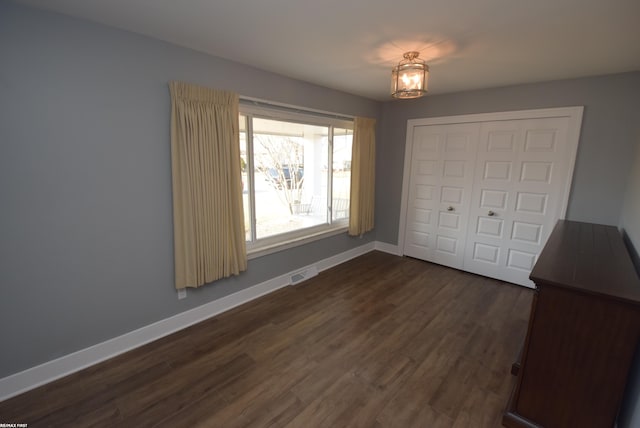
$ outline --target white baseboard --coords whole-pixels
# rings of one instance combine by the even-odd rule
[[[383,242],[377,241],[375,241],[375,250],[376,250],[380,251],[399,256],[402,256],[402,252],[398,245],[391,244]]]
[[[371,242],[366,244],[344,252],[339,254],[317,262],[315,264],[320,272],[331,268],[357,257],[374,250],[375,248],[375,242]]]
[[[305,268],[301,268],[242,290],[233,294],[175,315],[106,341],[0,379],[0,401],[4,400],[78,371],[173,333],[279,289],[289,285],[291,274]],[[378,248],[377,242],[371,242],[331,257],[321,260],[310,266],[314,266],[320,271],[328,269]]]

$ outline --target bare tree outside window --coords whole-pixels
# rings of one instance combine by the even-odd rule
[[[290,214],[298,214],[297,209],[302,202],[302,197],[304,182],[304,145],[293,137],[287,137],[268,135],[255,135],[254,144],[255,160],[256,164],[255,169],[262,174],[269,183],[277,192],[279,198],[288,206]]]

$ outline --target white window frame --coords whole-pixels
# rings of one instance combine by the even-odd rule
[[[334,235],[347,232],[349,218],[333,220],[332,208],[333,198],[333,168],[328,169],[327,178],[328,222],[323,224],[299,229],[255,240],[256,223],[255,200],[255,178],[253,164],[253,139],[252,118],[258,118],[291,122],[329,127],[328,136],[328,166],[333,166],[333,132],[334,128],[348,129],[353,130],[354,125],[353,119],[324,112],[318,112],[294,109],[290,106],[245,104],[241,103],[239,109],[240,115],[247,117],[246,130],[247,176],[249,188],[250,220],[253,241],[246,241],[248,257],[250,259],[308,243]]]

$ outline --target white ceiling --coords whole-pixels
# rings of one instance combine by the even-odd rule
[[[389,100],[390,71],[405,51],[419,50],[432,69],[428,93],[433,94],[514,84],[640,70],[640,0],[271,0],[16,0],[22,3],[110,25],[298,79],[378,100]]]

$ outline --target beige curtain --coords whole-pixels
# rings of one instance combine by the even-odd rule
[[[195,287],[238,273],[246,269],[247,263],[244,224],[239,143],[239,98],[237,94],[200,87],[180,82],[170,82],[171,106],[171,141],[173,196],[175,279],[176,288]]]
[[[351,191],[351,196],[348,234],[354,236],[361,235],[374,228],[375,166],[375,119],[357,117],[354,121],[354,128],[352,152]]]

